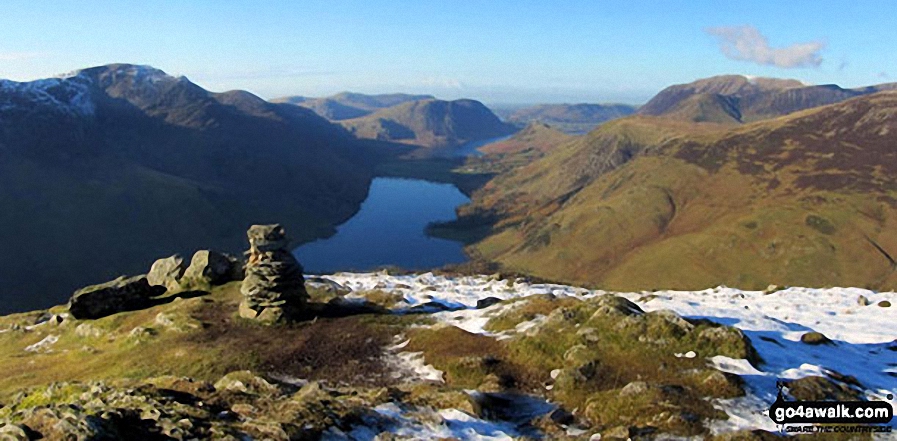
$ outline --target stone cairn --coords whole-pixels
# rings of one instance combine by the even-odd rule
[[[247,232],[250,245],[249,255],[241,290],[244,297],[239,309],[241,317],[267,323],[274,323],[288,321],[300,313],[309,298],[304,285],[303,268],[288,249],[288,240],[282,227],[278,224],[273,225],[253,225]]]

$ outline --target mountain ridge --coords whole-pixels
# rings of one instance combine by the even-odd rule
[[[250,223],[278,217],[292,224],[299,242],[325,236],[355,211],[365,196],[373,173],[368,164],[391,148],[358,140],[310,110],[286,104],[271,104],[246,92],[210,93],[183,77],[174,78],[157,69],[123,63],[83,69],[63,77],[23,83],[0,81],[0,178],[3,182],[0,197],[5,206],[17,207],[0,214],[0,238],[17,252],[1,256],[0,277],[9,283],[2,293],[4,311],[38,306],[68,296],[74,288],[129,271],[164,251],[203,247],[231,250],[241,243],[241,236],[226,233]],[[86,250],[92,250],[90,259],[80,258]],[[13,293],[8,287],[22,286]]]
[[[498,176],[473,197],[473,205],[462,208],[461,220],[494,219],[492,235],[470,247],[471,252],[515,270],[553,279],[623,290],[666,288],[687,289],[718,284],[756,289],[769,285],[853,285],[894,289],[897,283],[891,256],[897,249],[897,238],[890,232],[897,217],[897,187],[891,167],[897,160],[886,136],[897,128],[897,92],[882,92],[741,126],[683,122],[660,117],[636,116],[614,121],[528,165]]]
[[[311,98],[299,96],[289,96],[273,99],[272,102],[293,104],[313,110],[320,115],[332,121],[337,121],[365,116],[381,109],[394,106],[405,102],[422,100],[435,99],[433,95],[418,95],[401,93],[381,94],[370,95],[352,92],[342,92],[335,95],[319,98]]]
[[[467,99],[448,101],[429,99],[427,100],[410,101],[382,109],[363,117],[340,121],[351,133],[361,138],[396,142],[421,146],[429,148],[449,148],[458,146],[468,142],[500,137],[513,133],[514,128],[502,122],[488,108],[478,101]]]
[[[638,115],[663,116],[688,121],[701,121],[743,123],[772,118],[815,107],[831,104],[855,97],[897,88],[897,82],[851,89],[846,89],[836,85],[809,85],[796,80],[744,76],[740,75],[723,75],[697,80],[691,83],[673,85],[662,90],[638,110]]]

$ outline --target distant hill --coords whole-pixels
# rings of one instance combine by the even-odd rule
[[[544,153],[550,150],[554,147],[573,138],[573,137],[562,132],[547,124],[535,122],[529,124],[522,130],[516,133],[509,139],[489,144],[479,149],[485,154],[509,154],[518,153],[531,150]]]
[[[544,156],[550,151],[576,138],[543,123],[533,122],[507,139],[491,143],[478,149],[483,154],[479,156],[470,156],[466,159],[465,169],[479,173],[499,173],[528,164]]]
[[[406,102],[380,110],[363,117],[341,121],[342,125],[359,138],[382,140],[435,148],[450,148],[474,141],[500,137],[513,133],[516,129],[508,124],[504,123],[480,102],[467,99],[448,101],[427,99],[423,100]]]
[[[435,99],[432,95],[390,94],[369,95],[349,92],[344,92],[330,97],[316,98],[311,98],[296,96],[292,96],[275,99],[271,102],[293,104],[308,108],[328,119],[336,121],[361,117],[372,113],[380,109],[394,106],[405,102],[431,99]]]
[[[835,103],[858,96],[897,88],[897,83],[853,89],[845,89],[835,85],[806,85],[797,80],[766,78],[755,78],[738,75],[725,75],[700,80],[690,83],[671,86],[663,90],[637,111],[642,115],[662,116],[686,121],[728,123],[747,123],[776,117],[811,108]]]
[[[371,177],[367,147],[340,128],[305,108],[283,104],[272,104],[246,92],[210,93],[183,77],[175,78],[151,67],[117,64],[80,70],[68,76],[23,83],[0,80],[0,207],[0,241],[6,249],[0,255],[0,312],[40,307],[65,300],[75,288],[109,279],[119,274],[143,271],[152,260],[176,252],[207,248],[238,251],[246,247],[242,233],[250,223],[285,222],[298,242],[328,235],[334,227],[352,215],[365,197]]]
[[[892,135],[897,131],[897,92],[881,92],[745,125],[700,124],[666,118],[633,116],[607,123],[585,136],[558,146],[542,159],[499,175],[473,196],[473,204],[463,208],[459,225],[475,225],[478,220],[492,226],[491,234],[471,247],[471,252],[511,270],[562,281],[590,284],[611,290],[700,289],[721,285],[763,290],[768,284],[799,286],[863,286],[883,290],[897,289],[897,157]]]
[[[600,124],[615,119],[633,114],[638,107],[622,104],[543,104],[514,110],[502,118],[507,121],[522,127],[532,122],[539,122],[544,123],[564,132],[572,134],[583,134],[590,131]]]

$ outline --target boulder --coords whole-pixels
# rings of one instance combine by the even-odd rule
[[[823,334],[815,331],[811,331],[806,333],[801,336],[800,341],[805,344],[812,345],[822,345],[820,344],[832,345],[833,342]]]
[[[156,260],[152,265],[147,277],[149,284],[155,286],[164,286],[170,291],[174,291],[180,289],[180,281],[184,274],[187,267],[183,258],[179,255],[173,255],[168,257]]]
[[[73,318],[80,319],[96,319],[120,312],[140,309],[151,306],[153,298],[166,293],[166,288],[162,286],[154,286],[150,285],[145,274],[128,278],[123,276],[109,282],[83,288],[75,292],[69,302],[68,307]]]
[[[220,285],[238,279],[234,277],[235,273],[235,266],[239,266],[237,259],[222,253],[208,250],[200,250],[195,253],[192,258],[189,266],[185,271],[182,278],[186,283],[195,285],[197,284]]]
[[[493,305],[500,303],[502,300],[496,297],[491,296],[481,299],[479,299],[476,304],[476,309],[482,309],[487,308]]]
[[[309,297],[306,290],[302,267],[292,254],[288,248],[288,240],[282,227],[278,224],[272,225],[253,225],[247,232],[250,245],[249,256],[241,289],[244,298],[238,311],[242,317],[268,323],[287,321],[297,316],[302,310]]]

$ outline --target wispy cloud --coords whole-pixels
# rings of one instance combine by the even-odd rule
[[[886,79],[890,78],[889,74],[887,72],[883,71],[878,73],[878,77],[882,79]]]
[[[748,25],[741,26],[721,27],[708,28],[704,31],[718,39],[721,51],[728,58],[784,68],[818,67],[823,61],[820,51],[825,47],[825,43],[820,41],[793,44],[786,47],[775,48],[770,46],[767,38],[755,27]]]
[[[0,51],[0,61],[4,62],[8,62],[25,61],[44,57],[48,54],[41,52],[4,52]]]

